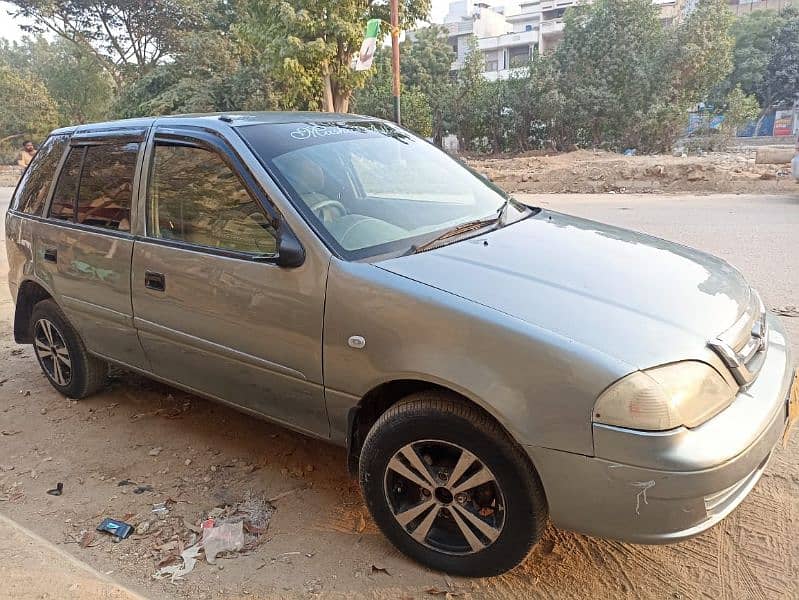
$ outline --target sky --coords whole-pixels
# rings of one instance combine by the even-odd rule
[[[11,17],[8,13],[12,6],[7,2],[0,1],[0,37],[15,41],[19,41],[25,34],[19,27],[20,21]]]
[[[9,2],[0,1],[0,37],[15,41],[19,41],[25,34],[19,27],[21,23],[7,14],[11,6]],[[431,13],[433,22],[441,22],[448,9],[449,0],[432,0],[432,9]]]

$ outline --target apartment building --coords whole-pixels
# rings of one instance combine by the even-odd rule
[[[538,28],[540,17],[539,0],[532,0],[515,5],[505,6],[492,6],[486,3],[475,3],[469,0],[456,0],[450,3],[450,10],[445,18],[444,27],[449,30],[449,40],[456,54],[452,69],[457,70],[462,68],[468,51],[470,36],[476,36],[480,51],[484,54],[485,62],[484,76],[489,80],[506,79],[526,65],[538,46]]]
[[[544,52],[550,51],[556,47],[562,39],[564,26],[563,18],[567,9],[572,6],[583,3],[590,3],[590,0],[544,0],[540,2],[541,13],[539,51]],[[658,5],[660,9],[660,16],[662,23],[666,26],[681,18],[689,4],[691,0],[652,0],[653,4]]]
[[[759,10],[775,10],[780,11],[790,5],[797,5],[791,0],[730,0],[729,5],[733,13],[739,16]]]
[[[485,58],[484,76],[489,80],[506,79],[523,69],[533,52],[547,52],[553,50],[563,38],[564,14],[569,7],[593,0],[521,0],[518,4],[492,5],[485,0],[451,0],[443,26],[449,30],[449,40],[456,54],[452,67],[453,71],[462,69],[468,50],[470,37],[474,35]],[[799,4],[799,0],[729,0],[730,8],[735,15],[742,15],[759,10],[781,10],[792,4]],[[677,21],[693,8],[696,0],[651,0],[659,7],[661,21],[665,27]]]
[[[489,80],[506,79],[524,68],[533,52],[547,52],[555,48],[563,37],[563,16],[568,8],[582,2],[588,2],[592,0],[521,0],[516,4],[496,5],[485,1],[465,0],[451,0],[443,25],[449,32],[449,40],[456,54],[452,67],[453,71],[462,69],[468,50],[470,37],[474,35],[485,58],[484,76]],[[660,7],[661,19],[665,25],[679,19],[693,0],[652,0]],[[765,0],[754,4],[789,3],[790,0]],[[742,5],[748,0],[736,0]]]

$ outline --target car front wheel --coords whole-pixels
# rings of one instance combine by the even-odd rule
[[[406,555],[435,569],[462,576],[489,576],[505,572],[521,562],[539,538],[547,518],[547,505],[540,482],[528,458],[499,425],[486,414],[456,397],[437,392],[423,392],[411,396],[392,407],[378,419],[365,440],[360,459],[360,483],[370,512],[383,533]]]

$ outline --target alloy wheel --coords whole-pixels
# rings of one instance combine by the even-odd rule
[[[384,487],[388,504],[397,523],[416,541],[433,550],[451,555],[468,555],[484,550],[499,538],[505,522],[505,500],[496,477],[483,462],[467,450],[455,444],[440,440],[425,440],[407,444],[394,454],[387,466],[384,478]]]
[[[63,336],[56,326],[52,321],[43,318],[35,322],[34,329],[34,350],[40,363],[48,376],[58,385],[63,387],[69,385],[72,378],[72,369],[71,358]]]

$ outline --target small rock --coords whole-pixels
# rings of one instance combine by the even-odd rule
[[[162,451],[162,447],[158,446],[160,447],[155,447],[151,449],[148,453],[150,456],[158,456]]]
[[[31,470],[30,472],[30,476],[32,479],[36,479],[38,478],[38,474],[36,470]]]
[[[46,408],[42,408],[40,411],[41,416],[42,415],[46,415],[47,414],[47,410]],[[26,395],[29,395],[29,392],[27,392]]]
[[[184,465],[187,466],[191,465],[192,461],[191,459],[187,459],[184,461]]]
[[[314,466],[310,464],[308,464],[307,466],[306,464],[305,471],[309,473],[310,473],[314,471]]]
[[[211,465],[210,469],[212,472],[216,472],[217,470],[217,466],[215,465]]]

